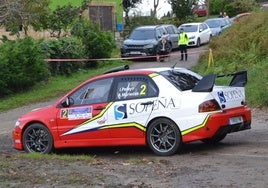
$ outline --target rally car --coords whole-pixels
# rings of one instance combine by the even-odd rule
[[[215,80],[218,76],[212,74],[203,77],[187,69],[181,68],[169,67],[133,70],[126,70],[129,66],[123,66],[109,71],[104,74],[89,79],[75,88],[54,104],[40,109],[36,109],[22,116],[17,120],[14,130],[12,131],[14,148],[28,152],[50,153],[53,149],[71,147],[129,146],[146,145],[157,155],[166,156],[176,153],[183,143],[200,140],[204,142],[214,143],[223,140],[228,133],[251,129],[251,110],[246,105],[244,87],[247,81],[247,71],[242,71],[229,75],[220,75],[233,77],[229,86],[215,86]]]

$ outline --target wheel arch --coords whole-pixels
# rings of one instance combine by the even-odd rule
[[[147,124],[145,134],[146,136],[147,134],[148,127],[149,127],[152,123],[153,122],[157,120],[158,119],[165,118],[163,119],[168,119],[168,120],[173,122],[178,128],[180,135],[181,140],[182,142],[182,137],[180,128],[177,123],[172,120],[171,118],[164,116],[160,116],[156,117],[150,120]],[[146,142],[146,145],[147,143],[148,145],[147,140],[145,135]]]
[[[52,137],[53,143],[53,149],[54,147],[54,138],[55,138],[53,133],[51,131],[47,125],[40,121],[35,121],[37,120],[28,122],[23,126],[21,134],[23,135],[23,134],[27,128],[31,125],[36,123],[42,125],[47,128],[50,133]],[[21,136],[21,144],[23,141],[23,136]],[[22,146],[23,148],[23,145]]]

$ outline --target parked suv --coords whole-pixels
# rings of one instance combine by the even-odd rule
[[[157,46],[162,37],[166,37],[167,39],[168,34],[166,33],[168,33],[165,27],[161,25],[157,25],[153,26],[154,25],[150,26],[140,26],[135,28],[130,34],[127,38],[128,39],[124,40],[121,46],[121,57],[134,57],[141,56],[145,57],[152,56],[153,59],[156,59],[157,51]]]
[[[178,47],[178,38],[179,32],[178,28],[174,25],[170,24],[164,24],[162,25],[166,28],[168,36],[167,34],[167,40],[169,41],[172,48],[172,50],[178,49],[179,45]]]

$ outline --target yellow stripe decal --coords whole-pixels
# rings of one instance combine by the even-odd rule
[[[146,128],[139,124],[135,122],[130,122],[132,123],[127,123],[117,124],[105,126],[100,128],[100,129],[104,129],[119,128],[134,127],[135,127],[145,132]]]
[[[103,117],[103,115],[110,107],[113,103],[114,102],[112,102],[108,103],[108,105],[104,108],[106,109],[104,109],[96,116],[82,123],[80,126],[86,124],[95,120],[101,117],[102,115]]]
[[[149,73],[149,77],[153,78],[154,77],[158,76],[160,74],[155,73],[151,73],[150,75]]]
[[[210,116],[208,114],[205,119],[201,124],[186,130],[182,131],[182,136],[190,133],[201,128],[205,126]]]

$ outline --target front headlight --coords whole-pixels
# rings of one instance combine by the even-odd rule
[[[128,47],[124,44],[122,44],[120,48],[123,49],[127,48]]]
[[[20,125],[20,121],[18,119],[15,124],[15,128],[16,127]]]
[[[195,39],[195,36],[191,36],[191,37],[188,38],[190,39]]]
[[[143,47],[145,48],[154,48],[154,45],[152,44],[148,44]]]

